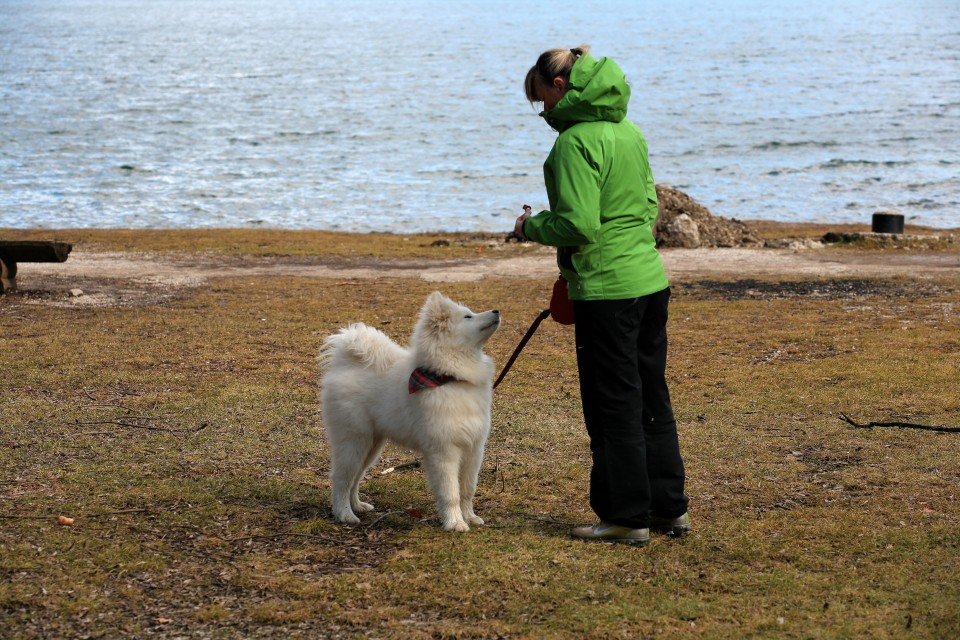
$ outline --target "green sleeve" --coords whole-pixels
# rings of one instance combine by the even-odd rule
[[[530,239],[538,243],[555,247],[576,246],[593,243],[598,239],[600,226],[600,186],[602,162],[577,137],[560,136],[545,166],[545,181],[551,208],[527,219],[524,225],[524,234]]]

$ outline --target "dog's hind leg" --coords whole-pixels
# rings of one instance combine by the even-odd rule
[[[364,463],[373,444],[373,436],[359,436],[353,433],[351,437],[341,438],[336,441],[331,440],[332,482],[332,505],[334,516],[337,521],[349,524],[357,524],[361,522],[354,512],[354,502],[360,502],[356,498],[359,484],[362,479],[365,469]]]
[[[441,460],[437,454],[424,455],[424,469],[430,486],[434,494],[444,530],[462,532],[469,531],[469,527],[465,521],[461,510],[460,495],[459,469],[461,462],[456,454],[452,459],[448,456],[456,450],[454,449],[447,453],[447,458]]]
[[[483,451],[484,447],[480,444],[473,448],[465,451],[460,468],[459,478],[460,486],[460,510],[465,521],[469,524],[481,525],[485,522],[473,512],[473,501],[476,491],[479,473],[482,465]]]
[[[374,510],[374,506],[370,503],[362,502],[359,497],[359,486],[370,467],[374,465],[379,458],[382,451],[386,443],[386,438],[380,438],[374,440],[362,465],[351,490],[351,503],[352,509],[356,512],[368,512]]]

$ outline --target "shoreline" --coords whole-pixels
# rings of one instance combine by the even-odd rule
[[[265,227],[181,228],[68,227],[60,228],[25,228],[0,226],[0,240],[52,240],[69,242],[102,241],[110,236],[119,239],[138,236],[142,238],[164,236],[208,242],[213,238],[236,236],[263,236],[267,242],[282,236],[297,235],[308,237],[357,238],[380,237],[454,239],[494,240],[507,238],[511,231],[438,231],[434,232],[372,231],[357,231],[318,229],[292,229]],[[755,219],[734,219],[733,222],[741,222],[763,240],[802,239],[818,239],[831,232],[841,234],[871,233],[870,222],[854,223],[787,222]],[[960,236],[960,226],[944,228],[907,224],[904,231],[905,236],[917,235],[944,238]]]
[[[557,273],[553,248],[506,240],[506,234],[377,234],[316,231],[182,230],[97,230],[27,231],[12,235],[0,229],[0,239],[54,239],[74,244],[66,263],[21,263],[17,276],[17,290],[6,295],[29,304],[66,307],[108,307],[165,303],[218,280],[246,278],[259,283],[279,279],[326,279],[341,283],[411,280],[436,284],[525,279],[553,280]],[[659,250],[671,282],[771,280],[902,278],[930,280],[954,277],[960,272],[960,241],[954,237],[931,244],[925,241],[905,240],[885,244],[868,241],[841,246],[825,245],[817,240],[829,229],[816,225],[755,227],[766,246],[712,247],[691,249],[665,248]],[[832,225],[829,232],[864,233],[866,226],[840,228]]]

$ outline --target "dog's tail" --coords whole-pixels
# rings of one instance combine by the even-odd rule
[[[406,354],[406,349],[396,344],[381,331],[361,323],[356,323],[342,329],[325,340],[320,351],[319,360],[323,369],[328,370],[338,363],[364,367],[370,367],[377,371],[384,371]]]

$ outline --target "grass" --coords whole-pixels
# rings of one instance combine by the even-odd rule
[[[128,230],[124,229],[78,229],[62,230],[28,229],[2,229],[4,240],[51,240],[67,242],[86,250],[99,252],[126,251],[189,255],[201,253],[232,257],[253,258],[269,257],[314,261],[332,258],[347,259],[375,258],[380,260],[393,258],[416,259],[459,258],[474,257],[485,248],[492,249],[505,234],[440,232],[429,234],[357,234],[342,232],[227,229]],[[541,249],[531,243],[523,245],[513,244],[509,246],[512,254],[532,253]]]
[[[316,352],[323,337],[348,322],[365,321],[404,341],[422,300],[437,285],[416,280],[262,279],[254,290],[243,278],[214,280],[162,304],[103,308],[65,308],[31,304],[16,295],[0,299],[0,357],[5,375],[0,395],[0,625],[3,637],[319,637],[488,638],[787,637],[953,637],[960,634],[960,503],[960,435],[895,429],[856,429],[837,419],[841,411],[862,422],[893,419],[960,427],[958,281],[902,278],[818,281],[815,296],[802,280],[674,282],[669,372],[687,468],[695,533],[677,541],[657,535],[645,550],[570,541],[568,528],[593,519],[587,503],[588,447],[581,423],[571,329],[546,321],[494,396],[493,425],[476,506],[488,525],[459,536],[442,532],[420,471],[371,476],[362,490],[379,508],[357,528],[335,524],[329,510],[328,458],[318,415]],[[240,233],[188,232],[92,232],[83,241],[100,250],[165,251],[222,251],[235,256],[306,256],[324,246],[341,256],[380,254],[430,259],[473,255],[477,238],[452,242],[440,252],[424,237],[321,235]],[[501,366],[546,300],[551,282],[534,278],[442,284],[444,292],[478,310],[498,307],[506,321],[488,347]],[[379,469],[409,461],[411,455],[389,446]],[[59,525],[59,515],[75,518],[72,526]]]
[[[871,224],[843,223],[793,223],[763,220],[749,220],[745,222],[762,240],[776,240],[786,237],[797,238],[820,239],[828,233],[839,234],[868,234],[872,231]],[[949,249],[951,244],[957,241],[957,228],[947,229],[929,227],[907,223],[904,230],[906,236],[890,236],[890,242],[882,242],[852,243],[860,246],[865,245],[884,248],[895,246],[914,246],[926,248],[938,248]]]

